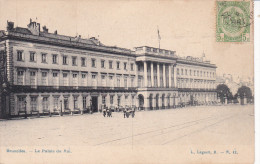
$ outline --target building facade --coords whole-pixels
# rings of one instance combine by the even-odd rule
[[[77,112],[83,113],[89,109],[97,113],[104,105],[116,109],[120,107],[135,106],[139,109],[151,110],[178,107],[181,103],[188,104],[192,104],[196,102],[203,104],[209,104],[217,100],[215,89],[215,78],[216,66],[207,62],[195,60],[191,57],[183,58],[178,57],[175,51],[167,50],[144,46],[142,47],[136,47],[134,51],[122,48],[105,46],[94,38],[84,39],[79,36],[75,37],[60,35],[56,31],[53,33],[49,33],[46,27],[40,28],[40,24],[31,20],[27,28],[15,27],[13,22],[7,22],[7,29],[0,31],[1,87],[1,94],[0,98],[1,104],[1,117],[14,116],[18,115],[22,113],[33,114],[51,113],[59,111],[72,113]]]

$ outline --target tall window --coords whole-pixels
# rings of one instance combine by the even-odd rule
[[[17,61],[23,61],[23,52],[21,51],[17,51]]]
[[[185,69],[185,75],[187,75],[187,69]]]
[[[78,97],[76,96],[74,96],[74,109],[77,109],[78,107]]]
[[[181,69],[181,75],[183,75],[183,69]]]
[[[127,64],[128,63],[124,62],[124,70],[127,70]]]
[[[87,107],[87,102],[86,104],[87,100],[86,102],[86,96],[83,96],[83,108],[86,109]]]
[[[19,112],[20,111],[25,111],[26,110],[25,107],[25,97],[18,97],[18,104],[17,104]]]
[[[31,71],[30,74],[30,85],[36,85],[36,72],[35,71]]]
[[[47,61],[47,54],[46,53],[42,53],[42,63],[46,63]]]
[[[179,75],[179,68],[177,68],[177,75]]]
[[[114,95],[110,95],[110,104],[112,105],[114,101]]]
[[[126,76],[124,79],[124,87],[127,88],[127,81],[128,81]]]
[[[134,77],[131,77],[131,87],[134,87]]]
[[[84,73],[82,73],[81,77],[82,75],[82,85],[84,86],[88,85],[87,84],[86,74]]]
[[[92,67],[96,67],[96,59],[91,59],[92,63]]]
[[[17,84],[19,85],[23,85],[24,83],[24,71],[21,70],[17,72],[18,77],[17,78]]]
[[[30,52],[30,61],[33,62],[35,61],[35,52]]]
[[[109,61],[109,69],[112,69],[113,67],[113,62],[111,61]]]
[[[106,104],[106,96],[102,96],[102,104]]]
[[[69,82],[68,73],[63,73],[63,85],[65,86],[69,86]]]
[[[77,57],[72,57],[72,65],[75,66],[77,65]]]
[[[192,76],[192,70],[190,70],[190,76]]]
[[[134,65],[135,64],[131,63],[131,71],[135,70],[134,69]]]
[[[57,109],[58,109],[59,105],[59,97],[54,97],[54,103],[53,101],[54,105],[54,108]]]
[[[68,64],[67,61],[67,56],[63,56],[63,65],[67,65]]]
[[[37,97],[31,97],[30,103],[31,109],[31,111],[37,111]]]
[[[101,60],[101,68],[105,68],[105,60]]]
[[[117,87],[120,87],[120,76],[118,76],[117,79]]]
[[[120,62],[117,62],[117,69],[120,69]]]
[[[53,64],[57,64],[57,55],[55,54],[52,55],[52,60]]]
[[[69,101],[67,97],[65,98],[64,99],[64,109],[69,109]]]
[[[78,86],[78,74],[74,73],[73,76],[73,86]]]
[[[42,72],[42,85],[47,85],[47,72]]]
[[[48,97],[43,97],[42,106],[43,110],[47,111],[48,109]]]
[[[81,66],[86,66],[86,59],[85,58],[81,58]]]

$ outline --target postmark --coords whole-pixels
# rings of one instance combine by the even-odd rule
[[[217,1],[217,7],[216,28],[216,41],[219,42],[250,42],[250,20],[251,16],[250,9],[250,1]]]

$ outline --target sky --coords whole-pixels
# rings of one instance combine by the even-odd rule
[[[115,46],[132,49],[139,46],[148,46],[159,47],[157,29],[159,29],[161,38],[160,47],[164,49],[174,50],[180,56],[185,56],[202,57],[203,50],[208,60],[217,65],[217,74],[222,75],[223,73],[243,77],[253,77],[253,66],[254,62],[253,57],[253,29],[251,26],[251,42],[245,43],[222,43],[216,42],[216,5],[214,0],[177,0],[173,1],[165,0],[161,1],[143,0],[136,0],[132,1],[122,0],[102,1],[88,0],[59,0],[53,1],[47,0],[43,1],[37,0],[33,1],[23,0],[0,0],[0,29],[5,29],[7,20],[15,22],[15,26],[26,27],[31,17],[42,25],[46,25],[50,32],[57,30],[59,34],[71,36],[81,35],[83,38],[96,37],[104,44],[110,46]]]

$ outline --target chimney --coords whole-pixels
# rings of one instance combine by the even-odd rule
[[[14,22],[8,22],[7,20],[7,28],[6,26],[7,31],[12,30],[14,27]]]
[[[56,31],[55,29],[54,34],[57,35],[57,30]]]
[[[30,29],[30,32],[34,35],[39,35],[40,33],[40,23],[34,22],[33,23],[32,19],[30,19],[30,23],[27,25],[28,29],[29,31]]]
[[[48,33],[48,28],[45,26],[43,26],[43,31],[44,33]]]

